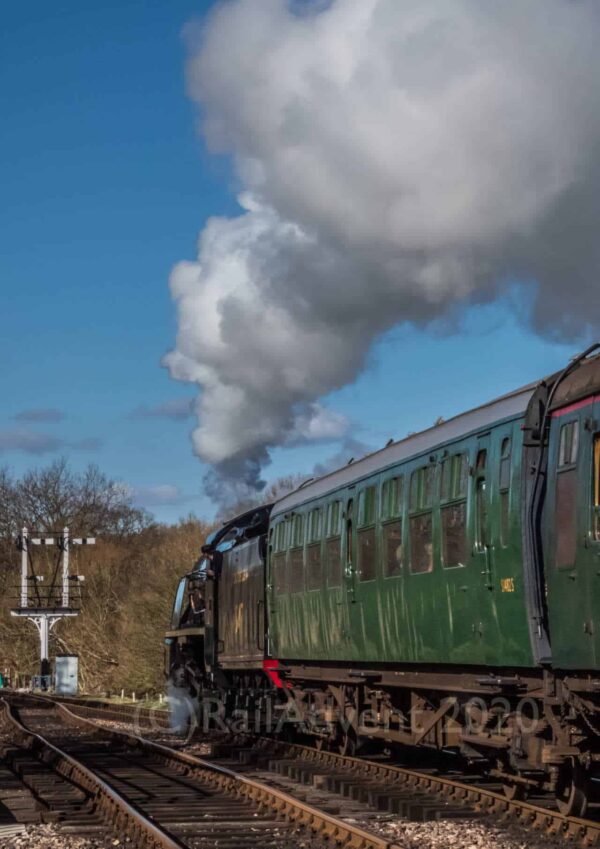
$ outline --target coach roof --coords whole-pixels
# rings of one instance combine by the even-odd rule
[[[483,405],[393,443],[337,470],[305,483],[276,502],[273,507],[272,516],[288,511],[297,506],[361,479],[404,460],[434,449],[439,446],[490,426],[495,422],[524,415],[530,399],[540,381],[527,385]]]

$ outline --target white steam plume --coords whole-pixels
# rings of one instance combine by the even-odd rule
[[[177,264],[169,281],[180,317],[176,348],[164,358],[173,377],[199,385],[194,446],[199,457],[213,466],[212,492],[219,496],[222,483],[256,487],[272,446],[344,435],[347,422],[319,405],[318,398],[355,379],[376,336],[400,321],[426,322],[443,314],[453,304],[492,298],[510,277],[537,283],[533,322],[539,331],[561,337],[582,335],[599,321],[600,240],[595,233],[600,211],[600,4],[593,0],[340,0],[301,3],[281,0],[234,0],[216,7],[201,34],[190,32],[189,88],[202,110],[204,133],[213,150],[231,154],[243,190],[239,217],[210,219],[200,237],[198,261]]]

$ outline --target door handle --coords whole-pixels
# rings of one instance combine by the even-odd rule
[[[493,589],[492,572],[492,545],[485,545],[485,569],[480,573],[486,577],[485,585],[489,590]]]

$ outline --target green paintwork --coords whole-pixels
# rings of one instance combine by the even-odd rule
[[[263,635],[264,631],[264,574],[260,537],[254,537],[248,541],[236,546],[224,554],[218,582],[219,626],[219,664],[225,668],[260,664],[264,655]]]
[[[545,568],[550,627],[552,639],[553,666],[559,669],[597,669],[600,661],[600,622],[597,612],[600,608],[600,543],[595,540],[593,532],[593,454],[594,432],[600,420],[600,403],[590,398],[584,402],[562,411],[552,419],[549,452],[549,469],[544,528]],[[568,564],[558,563],[557,550],[558,524],[555,520],[557,505],[556,495],[559,473],[558,466],[561,427],[570,422],[578,422],[579,432],[578,455],[574,470],[576,499],[575,504],[576,539],[574,562]]]
[[[521,484],[522,418],[501,421],[479,434],[470,434],[353,483],[294,509],[294,515],[305,514],[304,588],[306,584],[308,514],[318,506],[326,513],[328,503],[341,500],[342,561],[345,567],[341,588],[328,587],[327,569],[321,568],[320,587],[310,590],[297,587],[295,592],[278,592],[274,562],[278,524],[285,521],[283,515],[273,515],[270,540],[268,582],[270,652],[275,657],[301,660],[354,661],[395,663],[478,664],[527,667],[533,664],[523,590],[522,571]],[[468,477],[467,510],[467,554],[465,565],[447,569],[442,565],[440,487],[443,456],[466,452],[471,472]],[[409,569],[409,496],[411,472],[427,464],[433,467],[434,496],[432,509],[433,570],[415,575]],[[387,479],[400,475],[404,478],[402,506],[402,544],[405,555],[400,575],[384,577],[381,505],[382,486]],[[374,580],[362,581],[356,565],[358,509],[361,490],[376,486],[375,532],[377,557]],[[511,438],[509,531],[503,547],[501,543],[500,464],[502,443],[505,438]],[[482,499],[487,517],[484,530],[488,545],[479,550],[476,543],[477,511],[476,495],[478,477],[486,480]],[[345,530],[350,499],[352,503],[352,551],[350,557]],[[485,474],[475,469],[478,452],[488,450]],[[321,524],[321,565],[326,545],[323,520]]]

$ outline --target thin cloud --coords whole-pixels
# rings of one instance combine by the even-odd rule
[[[0,430],[0,453],[15,452],[20,452],[37,456],[67,449],[87,451],[95,451],[102,447],[102,441],[95,437],[90,437],[79,440],[70,441],[52,434],[42,433],[23,428]]]
[[[59,422],[65,419],[65,413],[55,408],[32,408],[20,411],[12,417],[15,421],[37,423],[54,423]]]
[[[182,493],[179,487],[173,484],[161,484],[149,486],[133,487],[130,491],[133,499],[139,506],[150,507],[181,504],[185,502],[188,497]]]
[[[129,417],[134,419],[163,418],[174,420],[184,420],[190,418],[193,413],[193,399],[189,398],[180,398],[170,400],[155,406],[140,405],[131,413]]]
[[[25,429],[18,428],[0,431],[0,452],[19,451],[30,454],[40,455],[57,451],[65,448],[65,441],[53,435],[33,432]]]

